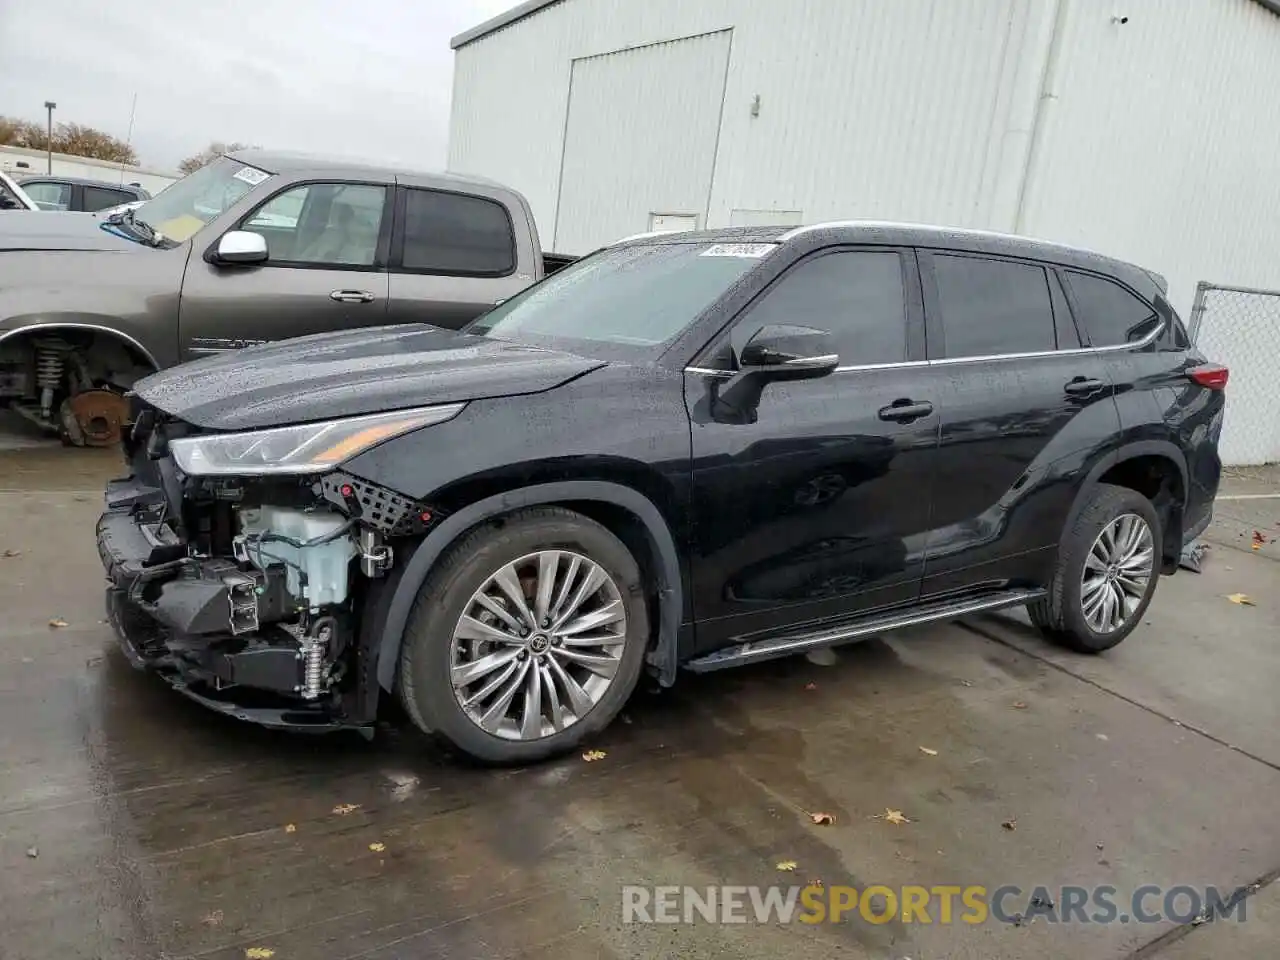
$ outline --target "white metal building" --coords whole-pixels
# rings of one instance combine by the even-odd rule
[[[161,172],[140,167],[92,158],[53,153],[51,175],[99,180],[105,183],[136,184],[154,195],[178,179],[179,174]],[[42,176],[49,173],[49,158],[45,151],[4,145],[0,147],[0,169],[17,180],[30,176]]]
[[[1168,276],[1173,303],[1186,315],[1198,280],[1280,289],[1280,0],[533,0],[454,39],[456,54],[449,168],[493,177],[521,190],[530,198],[545,248],[574,253],[647,229],[864,218],[924,221],[1023,233],[1086,246],[1152,267]]]

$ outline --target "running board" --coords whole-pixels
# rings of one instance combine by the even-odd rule
[[[1026,604],[1046,596],[1044,589],[1013,589],[979,597],[936,601],[906,610],[899,610],[870,615],[853,622],[805,633],[791,633],[743,643],[714,652],[686,663],[685,668],[698,673],[714,671],[849,642],[901,628],[951,619],[970,614]]]

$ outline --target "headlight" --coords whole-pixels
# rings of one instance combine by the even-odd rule
[[[457,415],[466,404],[458,403],[248,432],[206,435],[172,440],[170,449],[179,468],[190,476],[220,475],[307,474],[325,472],[380,442],[408,431],[446,421]]]

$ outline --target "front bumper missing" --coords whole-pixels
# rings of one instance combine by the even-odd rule
[[[126,657],[134,667],[158,674],[178,692],[219,713],[268,727],[313,731],[356,729],[368,734],[371,724],[351,719],[342,708],[340,696],[336,692],[312,701],[289,695],[286,691],[302,688],[304,663],[281,637],[267,643],[254,643],[258,635],[236,631],[209,632],[210,617],[220,610],[229,612],[236,606],[232,588],[220,582],[224,561],[196,560],[164,524],[156,522],[164,495],[132,479],[108,483],[105,511],[97,523],[97,547],[107,576],[106,613]]]

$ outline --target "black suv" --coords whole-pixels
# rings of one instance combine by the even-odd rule
[[[1196,353],[1154,273],[1091,253],[1014,237],[920,226],[854,223],[638,237],[599,251],[504,303],[458,333],[420,325],[315,335],[178,367],[138,382],[126,448],[134,474],[109,486],[97,541],[109,575],[108,612],[132,661],[158,671],[182,692],[228,714],[273,725],[370,728],[382,693],[397,693],[415,723],[477,759],[527,762],[573,747],[608,724],[646,669],[670,685],[680,669],[707,671],[854,640],[894,628],[1022,604],[1051,639],[1086,653],[1114,647],[1139,624],[1161,573],[1173,574],[1184,541],[1207,525],[1217,484],[1226,370]]]

